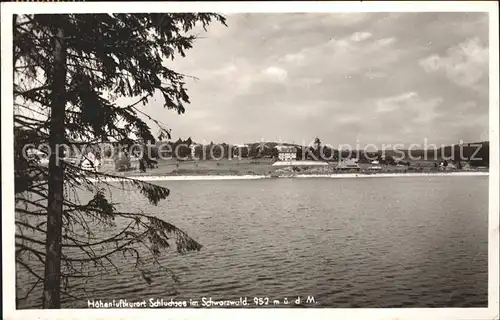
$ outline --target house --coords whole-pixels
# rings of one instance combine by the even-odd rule
[[[38,159],[40,164],[43,166],[48,167],[49,163],[49,155],[46,153],[34,148],[31,148],[26,151],[26,157],[29,159]]]
[[[449,162],[445,168],[445,170],[457,170],[457,166],[454,164],[450,162],[450,164]]]
[[[367,170],[373,171],[377,171],[382,170],[382,168],[379,161],[377,160],[373,160],[372,162],[371,160],[371,166],[367,168],[369,169]]]
[[[83,158],[81,163],[80,165],[82,169],[89,170],[98,171],[100,167],[100,161],[92,151],[89,151]]]
[[[277,149],[278,153],[278,160],[283,161],[287,161],[296,160],[297,156],[297,148],[293,146],[284,146],[280,145],[275,147]]]
[[[343,160],[337,165],[336,170],[341,170],[343,171],[348,170],[352,170],[356,171],[360,170],[360,168],[355,159],[346,159],[344,160]]]
[[[191,151],[190,154],[191,155],[191,159],[194,159],[199,160],[196,157],[196,152],[198,148],[202,148],[202,145],[198,144],[192,144],[189,146]]]
[[[468,171],[469,171],[473,170],[470,164],[470,163],[467,162],[463,167],[463,170]]]
[[[401,160],[397,160],[396,162],[396,166],[409,166],[410,164],[410,162],[408,161]]]

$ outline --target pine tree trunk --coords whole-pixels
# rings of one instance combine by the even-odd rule
[[[50,148],[51,152],[49,164],[49,173],[48,180],[49,184],[48,193],[47,230],[46,245],[46,256],[44,278],[43,307],[49,309],[56,309],[60,308],[61,262],[61,245],[63,202],[63,176],[64,170],[62,162],[56,148],[61,147],[64,142],[65,129],[64,125],[65,111],[66,54],[64,44],[64,31],[60,26],[55,37],[54,59],[53,80],[51,84],[52,88],[51,112],[50,121]]]

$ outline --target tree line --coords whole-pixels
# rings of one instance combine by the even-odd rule
[[[312,144],[304,146],[293,144],[279,144],[275,142],[260,142],[248,143],[243,146],[236,146],[225,143],[198,144],[190,138],[184,140],[180,138],[175,141],[158,142],[152,149],[151,154],[155,156],[160,155],[165,158],[196,159],[214,160],[238,157],[254,159],[265,158],[278,158],[278,153],[276,146],[281,145],[294,147],[296,151],[296,160],[338,161],[349,158],[356,158],[359,163],[370,163],[377,160],[380,164],[393,165],[397,164],[410,165],[410,159],[417,159],[435,161],[446,159],[453,162],[467,162],[473,166],[489,166],[489,142],[471,143],[460,146],[448,146],[434,149],[394,150],[365,151],[361,150],[338,150],[329,145],[324,145],[319,138],[315,138]]]

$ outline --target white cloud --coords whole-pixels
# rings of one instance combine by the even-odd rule
[[[426,100],[421,99],[418,93],[411,91],[413,92],[408,92],[395,96],[379,99],[376,103],[377,107],[375,112],[382,113],[392,113],[396,112],[404,114],[410,114],[412,122],[422,123],[424,124],[429,123],[439,116],[439,114],[436,109],[443,101],[443,98],[438,97]]]
[[[374,71],[369,69],[364,75],[367,78],[371,80],[372,79],[376,79],[383,78],[387,77],[387,74],[383,72],[378,71]]]
[[[337,50],[347,51],[351,49],[354,49],[355,44],[352,40],[352,39],[345,37],[347,38],[342,38],[338,39],[334,38],[330,39],[325,45],[326,49],[330,49]]]
[[[286,62],[292,63],[295,62],[302,62],[305,58],[303,54],[301,53],[297,53],[295,54],[289,54],[285,55],[284,60]]]
[[[450,48],[445,56],[433,55],[421,60],[420,64],[427,73],[435,72],[439,70],[443,70],[448,78],[459,86],[470,88],[476,90],[483,90],[488,89],[481,85],[481,82],[487,78],[489,72],[488,68],[489,54],[487,45],[483,45],[478,37],[469,39],[458,45]]]
[[[302,85],[309,86],[313,85],[317,85],[323,82],[321,78],[305,77],[305,78],[300,79],[299,84]]]
[[[280,135],[286,140],[297,140],[318,135],[327,142],[327,135],[335,143],[352,143],[357,134],[362,137],[362,143],[378,142],[387,143],[403,142],[412,143],[424,136],[439,142],[460,139],[475,141],[482,131],[488,132],[488,93],[465,89],[448,80],[447,76],[456,76],[458,84],[474,82],[476,70],[468,70],[465,66],[470,63],[480,66],[486,61],[484,74],[474,88],[480,88],[488,73],[486,49],[488,45],[488,17],[484,14],[480,25],[470,23],[477,20],[477,14],[426,13],[378,14],[312,14],[235,14],[228,18],[228,27],[210,26],[206,39],[197,41],[187,58],[168,62],[174,70],[198,77],[200,81],[187,80],[191,103],[187,108],[187,112],[173,121],[165,113],[159,98],[156,113],[160,119],[172,126],[174,136],[178,136],[232,142],[274,139]],[[254,109],[265,108],[266,118]],[[208,114],[197,112],[200,108],[210,110]],[[200,127],[200,121],[207,124]]]
[[[424,69],[428,73],[436,71],[440,68],[440,57],[437,55],[433,55],[419,61],[420,64]]]
[[[392,44],[396,42],[396,39],[394,37],[391,37],[387,38],[382,38],[375,41],[374,43],[376,46],[385,47]]]
[[[364,73],[372,68],[382,68],[398,60],[401,52],[395,47],[396,39],[392,37],[372,40],[370,32],[359,32],[351,35],[339,38],[332,38],[325,42],[312,47],[307,47],[295,53],[290,53],[284,56],[281,60],[297,66],[306,68],[309,74],[313,73],[322,74],[326,71],[337,74],[351,74]],[[372,77],[381,76],[381,74],[375,75]]]
[[[238,70],[237,66],[233,64],[230,64],[218,70],[214,71],[214,74],[220,76],[226,76],[231,75],[237,72]]]
[[[339,124],[350,124],[359,122],[362,120],[362,116],[355,114],[349,114],[345,115],[335,116],[335,122]]]
[[[370,13],[353,12],[348,13],[308,13],[286,14],[271,14],[264,16],[267,18],[271,18],[274,23],[273,27],[276,29],[287,29],[293,32],[300,32],[309,29],[313,25],[319,25],[325,28],[335,28],[353,26],[366,20],[370,17]]]
[[[369,32],[355,32],[355,33],[351,35],[351,40],[357,42],[359,42],[367,39],[371,37],[373,35]]]
[[[263,75],[270,80],[281,82],[285,80],[287,77],[287,71],[281,68],[273,66],[271,66],[262,71]]]
[[[350,13],[338,13],[327,15],[325,15],[325,17],[322,21],[323,23],[336,26],[347,26],[356,24],[361,22],[369,17],[369,13],[355,12],[357,13],[348,12]]]
[[[418,98],[418,94],[415,92],[407,92],[407,93],[378,100],[376,104],[377,106],[376,112],[388,112],[393,111],[399,109],[404,105],[411,102],[415,102]]]
[[[456,105],[455,110],[455,112],[460,113],[464,113],[473,111],[473,110],[478,108],[478,104],[477,101],[468,100],[460,103]]]
[[[438,97],[424,101],[420,101],[414,106],[414,110],[417,114],[417,117],[413,119],[415,122],[429,125],[433,125],[433,121],[441,114],[436,110],[438,106],[442,104],[443,99]]]
[[[331,114],[338,106],[338,101],[309,100],[307,104],[302,105],[300,108],[290,108],[290,105],[286,104],[279,104],[279,110],[282,110],[282,112],[295,117],[303,121],[304,117],[323,119],[327,115]]]
[[[190,117],[191,118],[195,120],[202,120],[207,118],[210,114],[208,110],[190,109],[189,109],[185,112],[189,113]]]

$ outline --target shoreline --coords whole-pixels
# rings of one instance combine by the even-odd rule
[[[128,179],[133,179],[143,181],[188,181],[211,180],[246,180],[290,178],[322,178],[335,179],[358,178],[386,178],[409,177],[431,177],[454,176],[489,176],[489,172],[450,172],[446,173],[442,172],[434,172],[430,173],[363,173],[317,174],[293,174],[271,175],[157,175],[159,176],[137,175],[123,176],[123,178],[105,178],[99,179],[89,178],[90,181],[94,182],[100,180],[108,182],[120,181],[124,181]]]

